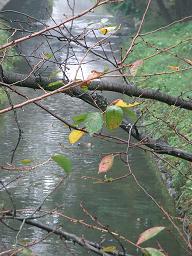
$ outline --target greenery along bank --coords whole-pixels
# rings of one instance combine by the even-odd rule
[[[18,60],[19,62],[19,58],[16,54],[15,50],[12,49],[7,51],[7,49],[5,50],[0,52],[1,58],[1,63],[3,67],[3,69],[10,70],[11,70],[16,63]],[[8,30],[8,26],[1,20],[0,21],[0,45],[2,45],[8,41],[10,37],[10,34],[6,31]],[[6,97],[3,91],[0,88],[0,104],[4,101],[5,97]]]
[[[134,75],[129,73],[129,81],[134,82],[138,87],[147,88],[155,88],[175,96],[180,96],[185,99],[190,100],[192,96],[191,87],[192,46],[191,41],[192,21],[179,23],[156,32],[143,34],[137,40],[132,52],[129,56],[127,63],[133,63],[138,60],[142,60]],[[171,145],[188,151],[192,151],[192,130],[191,126],[192,116],[190,111],[179,109],[176,107],[171,107],[161,103],[152,100],[142,104],[140,109],[143,117],[140,123],[148,133],[157,139],[167,142]],[[171,178],[171,189],[176,199],[176,205],[178,209],[182,209],[181,212],[186,213],[192,220],[192,176],[190,163],[176,158],[163,155],[160,162],[163,163],[163,168]],[[130,45],[124,44],[125,49]]]

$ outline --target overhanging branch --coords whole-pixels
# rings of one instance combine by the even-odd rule
[[[163,92],[162,92],[158,89],[146,89],[140,88],[132,84],[125,84],[117,82],[109,82],[105,80],[103,80],[96,82],[94,81],[89,88],[91,90],[111,91],[120,93],[125,94],[129,96],[140,97],[140,98],[149,99],[155,100],[170,105],[179,107],[184,109],[191,110],[192,110],[192,101],[190,100],[185,100],[180,97],[182,96],[175,97]]]
[[[192,102],[184,100],[179,97],[174,97],[156,90],[148,89],[140,89],[133,85],[128,85],[105,81],[92,81],[90,88],[92,90],[103,90],[116,92],[124,94],[143,98],[152,99],[182,108],[192,110]],[[131,127],[128,123],[124,122],[121,126],[126,132],[131,132],[132,136],[137,140],[154,151],[159,154],[165,154],[183,159],[192,162],[192,154],[190,153],[171,146],[166,143],[154,139],[140,132],[136,127],[130,128]],[[8,84],[12,84],[16,83],[16,85],[22,87],[26,87],[36,89],[40,89],[39,85],[46,90],[52,90],[52,88],[48,86],[48,84],[58,79],[50,79],[42,77],[36,77],[32,76],[28,77],[26,75],[18,74],[10,72],[4,72],[3,81]],[[107,106],[107,100],[101,95],[96,94],[92,95],[82,92],[82,90],[78,88],[74,88],[73,90],[68,90],[65,92],[71,96],[79,98],[91,105],[100,109],[104,111]]]
[[[103,252],[102,247],[99,243],[93,242],[84,238],[85,237],[80,237],[72,233],[67,232],[56,227],[55,228],[36,221],[32,219],[28,219],[23,217],[16,217],[6,216],[8,217],[4,217],[8,219],[14,218],[14,219],[25,223],[26,224],[36,227],[40,229],[49,233],[52,233],[66,240],[66,241],[70,241],[83,247],[89,251],[91,251],[98,255],[104,256],[102,255],[109,256],[131,256],[130,254],[126,254],[123,252],[118,251],[107,253],[108,252]]]
[[[132,96],[146,99],[150,99],[165,103],[171,106],[174,106],[189,110],[192,110],[192,101],[190,100],[184,100],[181,96],[175,97],[168,94],[160,91],[161,90],[150,89],[146,89],[140,88],[132,84],[126,84],[118,82],[108,81],[104,79],[99,80],[101,81],[92,81],[90,86],[89,87],[90,91],[91,90],[110,91],[125,94],[132,97]],[[31,76],[26,79],[27,75],[4,71],[4,82],[9,84],[16,83],[18,83],[15,85],[22,87],[26,87],[35,89],[39,89],[39,88],[38,84],[42,86],[45,90],[52,90],[48,85],[48,84],[57,80],[59,79],[55,78],[50,79],[45,77],[40,77]]]

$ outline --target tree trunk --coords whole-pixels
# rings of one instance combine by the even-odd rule
[[[166,19],[166,20],[169,24],[172,20],[172,18],[170,14],[163,1],[164,0],[157,0],[157,3],[159,7],[160,11],[165,19]]]
[[[175,0],[176,16],[177,19],[180,19],[185,17],[190,16],[192,15],[192,1],[190,0]]]

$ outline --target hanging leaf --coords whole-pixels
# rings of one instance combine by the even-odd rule
[[[174,71],[179,71],[181,69],[177,66],[168,66],[168,68]]]
[[[150,239],[155,236],[163,230],[166,228],[164,227],[160,226],[158,227],[154,227],[147,230],[142,233],[141,234],[137,242],[137,245],[139,245],[144,242]]]
[[[105,115],[106,127],[109,129],[113,129],[118,128],[121,123],[123,119],[123,111],[120,107],[113,105],[115,106],[108,106],[106,110]]]
[[[122,99],[118,99],[112,102],[114,104],[112,105],[118,106],[122,108],[130,108],[135,107],[141,104],[142,104],[142,102],[138,102],[128,103],[122,100]]]
[[[61,71],[59,70],[53,70],[50,74],[48,78],[50,79],[53,78],[57,77],[58,75]]]
[[[191,234],[192,232],[192,225],[191,222],[188,226],[188,228]]]
[[[82,113],[82,114],[72,117],[72,118],[77,126],[79,124],[83,122],[84,122],[87,116],[87,113]]]
[[[78,130],[74,130],[70,132],[69,137],[69,141],[72,145],[73,144],[80,140],[85,133],[86,132]]]
[[[111,155],[108,155],[102,158],[102,159],[99,164],[99,169],[98,173],[105,173],[110,170],[113,164],[114,157],[113,154],[109,154]]]
[[[85,125],[86,129],[89,133],[91,135],[96,132],[100,131],[102,129],[103,123],[103,117],[101,113],[97,112],[91,112],[89,113],[88,113],[86,118],[85,121]]]
[[[107,73],[109,70],[109,66],[108,65],[104,65],[103,73]]]
[[[99,32],[104,35],[108,34],[109,33],[114,32],[118,29],[117,26],[107,26],[105,27],[99,28]]]
[[[103,72],[95,71],[97,70],[93,70],[92,69],[91,74],[89,74],[86,80],[90,80],[91,81],[87,81],[88,86],[90,84],[92,80],[99,78],[103,75]]]
[[[117,252],[117,250],[116,246],[104,246],[106,247],[102,247],[101,252],[104,253],[113,253],[113,254]]]
[[[30,159],[24,159],[19,161],[21,162],[21,163],[25,165],[29,164],[33,161]]]
[[[136,122],[138,119],[137,115],[134,111],[129,109],[130,108],[123,108],[124,115],[127,115],[129,119],[133,122]]]
[[[22,248],[22,252],[18,255],[21,256],[30,256],[35,255],[31,252],[33,251],[28,248],[24,248],[23,250]]]
[[[154,248],[146,248],[142,249],[142,250],[144,254],[144,256],[167,256],[159,250],[158,250]]]
[[[51,157],[53,161],[55,161],[59,167],[60,166],[66,173],[70,173],[72,168],[72,164],[70,159],[65,156],[61,154],[56,154]]]
[[[43,53],[43,56],[45,60],[48,60],[52,58],[53,57],[55,56],[51,53]]]
[[[129,70],[132,77],[133,75],[133,78],[136,74],[140,66],[141,67],[142,66],[144,62],[143,61],[141,58],[140,60],[138,60],[132,63]]]

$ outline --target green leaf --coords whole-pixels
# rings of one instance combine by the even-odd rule
[[[53,82],[48,84],[48,87],[55,90],[56,89],[57,89],[63,86],[65,84],[60,80]]]
[[[51,58],[55,56],[51,53],[46,52],[48,53],[43,53],[44,58],[47,60],[51,59]]]
[[[155,236],[163,230],[165,229],[165,227],[159,226],[157,227],[153,227],[144,231],[145,232],[141,233],[137,242],[137,245],[139,245],[144,242],[150,239]]]
[[[136,122],[138,118],[136,113],[134,111],[127,108],[123,108],[123,110],[124,114],[128,116],[128,119],[129,117],[132,122]]]
[[[71,172],[72,166],[71,160],[65,156],[61,154],[56,154],[51,157],[53,161],[55,161],[59,167],[60,166],[67,174]]]
[[[165,256],[165,254],[158,250],[154,248],[146,248],[142,249],[142,250],[144,254],[144,256]]]
[[[92,112],[88,113],[86,118],[85,121],[85,125],[86,129],[89,133],[91,135],[96,132],[100,131],[103,125],[103,117],[101,113],[97,112]]]
[[[59,70],[53,70],[50,74],[48,78],[50,79],[53,78],[57,77],[58,75],[61,71]]]
[[[82,113],[82,114],[72,117],[72,118],[76,125],[77,123],[77,125],[85,121],[86,118],[88,114],[86,113]]]
[[[19,161],[21,162],[21,163],[25,165],[29,164],[33,161],[29,159],[24,159]]]
[[[105,115],[106,127],[109,129],[114,129],[119,127],[123,119],[123,111],[120,107],[113,105],[115,106],[108,106],[106,110]]]

